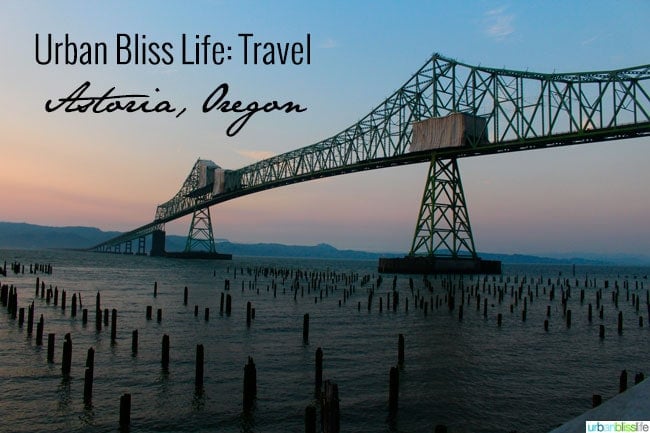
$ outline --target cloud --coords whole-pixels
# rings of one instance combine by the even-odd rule
[[[600,38],[598,36],[594,36],[582,41],[581,44],[584,45],[589,45],[593,43],[594,42]]]
[[[235,151],[240,155],[252,160],[257,161],[269,158],[276,154],[270,151],[254,150],[239,150]]]
[[[334,48],[338,46],[338,44],[335,40],[331,38],[327,38],[327,39],[323,41],[320,45],[320,48],[329,49]]]
[[[515,14],[506,14],[507,8],[504,6],[499,8],[488,10],[485,14],[484,22],[486,26],[485,33],[490,37],[498,41],[501,41],[505,39],[515,31],[514,24]]]

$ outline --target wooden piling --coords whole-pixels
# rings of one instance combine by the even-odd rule
[[[84,377],[84,403],[87,407],[91,405],[92,399],[92,394],[94,375],[94,350],[92,347],[88,349],[86,363],[86,367]]]
[[[64,290],[62,290],[61,297],[61,310],[64,311],[65,311],[66,307],[66,291]]]
[[[502,324],[502,313],[498,313],[497,318],[497,322],[498,326],[501,326]]]
[[[162,320],[162,309],[158,308],[160,309],[157,309],[157,322],[159,322],[159,324]]]
[[[624,368],[621,373],[619,379],[619,393],[621,393],[627,390],[627,380],[628,382],[627,376],[627,372]]]
[[[617,325],[619,335],[622,334],[623,330],[623,316],[622,311],[619,311],[618,318],[618,327]]]
[[[82,312],[82,324],[85,325],[87,324],[88,320],[88,309],[83,309]]]
[[[319,398],[322,384],[323,360],[323,352],[321,347],[317,347],[315,354],[315,394],[317,398]]]
[[[25,312],[24,306],[19,309],[18,321],[18,325],[21,329],[23,327]]]
[[[303,342],[304,344],[308,344],[309,340],[309,315],[307,312],[303,317]]]
[[[75,293],[73,293],[72,300],[71,313],[71,317],[76,317],[77,311],[77,294]]]
[[[602,403],[602,396],[599,394],[593,394],[592,397],[592,408],[594,408],[601,405]]]
[[[111,342],[114,343],[116,342],[116,337],[117,317],[117,311],[116,309],[112,309],[111,324]]]
[[[87,352],[87,356],[86,360],[85,367],[88,368],[94,369],[94,364],[95,352],[94,348],[90,347]]]
[[[220,315],[223,315],[224,309],[224,298],[225,296],[223,291],[220,296]]]
[[[170,343],[169,336],[166,334],[163,335],[162,344],[162,353],[161,362],[163,370],[167,370],[169,366],[169,357]]]
[[[566,324],[567,328],[570,328],[571,326],[571,319],[572,313],[570,309],[568,309],[566,313]]]
[[[635,374],[634,384],[636,385],[642,382],[645,378],[644,374],[642,372]]]
[[[210,311],[209,307],[205,307],[204,312],[204,319],[205,321],[209,321],[209,315]]]
[[[96,331],[101,331],[102,327],[102,311],[100,307],[98,306],[96,309]]]
[[[399,390],[399,373],[397,367],[391,367],[389,374],[389,412],[392,417],[397,413],[398,408]]]
[[[126,393],[121,396],[120,401],[120,408],[119,423],[121,428],[127,428],[130,424],[131,400],[131,394]]]
[[[251,302],[249,301],[247,302],[246,313],[246,323],[249,328],[251,324],[251,307],[252,309]]]
[[[36,345],[41,346],[43,343],[43,335],[44,321],[42,313],[39,320],[37,324],[36,339]]]
[[[93,369],[86,367],[84,375],[84,403],[86,407],[90,407],[92,400],[93,378]]]
[[[545,319],[544,322],[544,330],[547,331],[548,331],[549,327],[549,323],[548,319]]]
[[[604,325],[601,324],[599,327],[599,337],[600,339],[604,339],[605,333],[605,329]]]
[[[70,375],[71,368],[72,346],[71,336],[70,333],[66,333],[64,339],[63,349],[62,366],[62,372],[65,377]]]
[[[186,285],[184,288],[184,298],[183,305],[187,305],[188,301],[188,288]]]
[[[138,335],[138,331],[137,329],[132,331],[132,346],[131,344],[132,350],[132,354],[136,354],[138,351],[138,341],[139,337]]]
[[[97,298],[95,302],[95,328],[99,331],[103,330],[102,329],[102,309],[100,301],[100,295],[98,291],[97,293]]]
[[[321,420],[323,433],[340,433],[340,416],[339,405],[338,388],[337,384],[329,381],[325,381],[324,386],[324,395],[321,401]]]
[[[244,379],[243,402],[243,406],[244,412],[248,412],[252,409],[253,405],[255,399],[257,394],[256,379],[256,368],[252,357],[248,356],[248,362],[244,368]]]
[[[47,357],[47,362],[49,363],[53,363],[54,361],[54,354],[55,334],[53,333],[48,333]]]
[[[229,316],[231,315],[232,301],[231,295],[229,293],[226,297],[226,315]]]
[[[107,308],[105,308],[104,310],[103,321],[104,319],[104,324],[107,328],[109,325],[109,314],[110,310]]]
[[[158,287],[157,282],[154,282],[154,291],[153,296],[156,297],[157,297],[157,291]]]
[[[316,408],[312,405],[308,405],[305,409],[305,433],[316,433]]]
[[[201,392],[203,390],[204,378],[204,345],[200,344],[196,346],[195,374],[195,389],[197,393]]]

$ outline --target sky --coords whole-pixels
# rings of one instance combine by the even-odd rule
[[[649,3],[644,1],[462,1],[315,1],[145,1],[135,2],[63,1],[57,2],[10,0],[0,3],[0,87],[4,103],[0,105],[0,220],[56,226],[94,226],[106,230],[127,231],[152,221],[157,206],[175,195],[197,158],[209,159],[226,169],[236,169],[261,159],[319,142],[357,122],[411,77],[434,52],[473,65],[541,72],[569,72],[617,69],[650,63]],[[579,252],[645,254],[650,250],[650,143],[644,138],[462,159],[459,164],[477,251],[540,254]],[[243,243],[268,242],[309,245],[325,242],[343,249],[407,252],[410,248],[427,172],[426,163],[310,181],[242,197],[210,208],[215,237]],[[46,101],[66,97],[86,81],[91,82],[87,95],[96,96],[115,86],[115,94],[148,94],[152,106],[164,100],[186,113],[112,113],[46,112]],[[258,113],[232,138],[225,131],[236,118],[232,113],[202,112],[203,100],[223,82],[229,84],[228,98],[244,102],[293,101],[308,109],[301,113]],[[310,41],[310,64],[253,64],[250,51],[244,64],[243,33],[253,33],[251,40],[284,44]],[[67,65],[64,48],[57,62],[40,65],[35,51],[38,33],[43,63],[49,34],[55,40],[107,44],[107,63]],[[182,64],[181,37],[185,33],[192,48],[195,34],[231,47],[231,59],[218,64]],[[166,225],[168,234],[187,234],[190,221],[188,217]],[[171,64],[151,64],[154,52],[164,59],[162,45],[170,42]],[[124,64],[117,64],[118,33],[128,35],[132,44],[119,55]],[[150,54],[136,64],[134,49],[136,34]]]

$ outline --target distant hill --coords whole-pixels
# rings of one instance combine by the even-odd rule
[[[105,232],[96,228],[88,227],[52,227],[36,225],[24,223],[0,222],[0,248],[31,249],[49,249],[53,248],[70,249],[83,249],[100,243],[120,234],[119,232]]]
[[[304,246],[286,245],[274,243],[242,244],[232,243],[228,241],[216,242],[216,250],[230,253],[236,256],[265,256],[288,257],[322,258],[345,259],[361,259],[374,260],[380,257],[393,256],[399,256],[396,254],[384,254],[350,250],[339,250],[328,244],[323,243],[313,246]]]
[[[83,249],[91,247],[120,234],[120,232],[105,232],[93,227],[51,227],[22,223],[0,222],[0,248],[9,249]],[[231,242],[227,240],[216,240],[215,244],[217,251],[242,256],[297,257],[343,259],[375,260],[381,257],[401,257],[405,253],[380,253],[351,250],[340,250],[330,245],[322,243],[314,246],[287,245],[275,243],[266,243],[244,244]],[[650,265],[650,258],[646,256],[594,255],[585,254],[581,257],[575,256],[541,257],[532,255],[480,253],[482,259],[497,260],[510,264],[527,263],[550,264],[589,264],[596,265],[603,264]],[[182,251],[185,246],[186,237],[169,234],[166,239],[166,251]]]

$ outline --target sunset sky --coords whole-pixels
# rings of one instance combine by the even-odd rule
[[[399,87],[435,52],[469,64],[543,72],[567,72],[616,69],[650,63],[650,3],[645,1],[577,2],[553,1],[439,1],[417,2],[359,1],[277,1],[115,2],[77,1],[45,2],[11,0],[0,3],[1,56],[0,83],[4,103],[0,107],[0,220],[58,226],[95,226],[105,230],[129,230],[153,220],[156,206],[175,195],[197,158],[209,159],[225,168],[235,169],[264,158],[318,142],[356,122]],[[647,254],[650,249],[650,138],[646,138],[460,160],[460,167],[477,249],[488,252],[548,254],[578,252]],[[250,195],[211,208],[215,236],[236,242],[329,243],[339,248],[408,252],[428,168],[425,163],[312,181]],[[87,80],[92,84],[87,94],[97,96],[116,86],[115,94],[149,94],[153,103],[165,100],[188,111],[178,118],[171,114],[45,112],[45,101],[65,97]],[[230,87],[228,98],[247,102],[292,101],[308,108],[303,114],[258,113],[232,138],[225,134],[236,115],[200,112],[205,97],[224,81]],[[253,33],[257,42],[304,42],[310,34],[311,64],[285,65],[244,64],[241,33]],[[107,44],[107,65],[65,65],[65,48],[58,64],[37,64],[35,34],[45,43],[49,33],[56,40]],[[173,46],[171,64],[116,64],[117,34]],[[220,65],[182,65],[181,36],[206,35],[231,47],[231,59]],[[187,234],[189,218],[166,225],[168,233]]]

